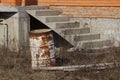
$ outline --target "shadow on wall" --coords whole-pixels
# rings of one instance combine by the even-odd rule
[[[70,43],[60,36],[60,35],[53,31],[54,41],[56,47],[67,47],[65,48],[69,47],[73,47]],[[48,27],[44,24],[33,17],[29,15],[30,17],[30,31],[38,29],[51,29]]]
[[[48,27],[44,24],[38,20],[33,17],[34,16],[29,15],[30,17],[30,31],[38,29],[49,29],[49,27]]]
[[[37,5],[38,4],[38,0],[25,0],[25,4],[28,5]]]
[[[6,19],[11,17],[16,13],[14,12],[0,12],[0,18],[2,18]]]
[[[54,40],[55,45],[58,49],[60,47],[69,48],[73,47],[70,43],[58,34],[55,32],[53,32]]]

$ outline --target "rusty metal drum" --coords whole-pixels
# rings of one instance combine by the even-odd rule
[[[54,43],[52,30],[48,29],[40,29],[38,30],[34,30],[30,32],[30,43],[31,57],[31,67],[34,68],[38,68],[44,66],[42,67],[49,66],[54,66],[55,64],[55,48]]]

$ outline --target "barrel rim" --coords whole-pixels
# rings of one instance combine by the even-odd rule
[[[52,31],[52,29],[38,29],[30,31],[30,33],[36,34],[45,33]]]

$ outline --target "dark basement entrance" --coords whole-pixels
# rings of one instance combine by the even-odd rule
[[[53,31],[54,42],[56,47],[61,47],[68,48],[72,47],[72,45],[59,35],[55,32]],[[38,20],[34,18],[34,17],[30,15],[30,31],[38,29],[51,29],[44,24]]]

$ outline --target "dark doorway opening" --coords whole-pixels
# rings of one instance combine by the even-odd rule
[[[11,17],[15,14],[17,13],[15,12],[0,12],[0,18],[7,19]]]

